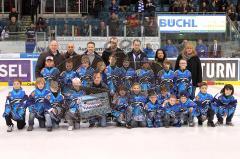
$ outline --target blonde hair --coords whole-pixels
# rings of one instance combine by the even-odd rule
[[[36,80],[35,86],[36,88],[39,83],[44,83],[45,86],[45,79],[42,77],[38,77]]]
[[[190,48],[192,49],[192,56],[198,55],[197,54],[194,46],[191,42],[187,42],[183,50],[182,49],[182,54],[185,54],[187,49]]]

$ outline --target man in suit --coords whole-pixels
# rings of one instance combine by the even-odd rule
[[[210,49],[209,56],[211,58],[218,58],[222,57],[222,54],[221,45],[219,45],[217,40],[214,40],[213,43],[213,45],[211,45],[209,51]]]
[[[140,49],[141,45],[141,41],[137,39],[136,38],[133,42],[133,47],[132,51],[128,52],[128,54],[127,55],[130,61],[130,67],[134,68],[136,70],[141,68],[141,63],[145,57],[146,59],[147,57],[147,55]]]

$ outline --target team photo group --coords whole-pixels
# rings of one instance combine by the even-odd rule
[[[69,124],[67,130],[80,129],[82,123],[88,124],[89,128],[100,127],[105,127],[113,124],[119,127],[133,128],[142,127],[156,128],[161,127],[202,126],[205,121],[209,127],[221,126],[225,124],[229,126],[233,126],[232,120],[237,105],[237,101],[234,97],[234,87],[230,84],[225,84],[218,94],[213,94],[209,92],[207,83],[202,81],[202,72],[201,61],[196,52],[194,45],[189,42],[185,45],[183,49],[174,62],[167,59],[167,54],[164,49],[157,49],[154,60],[150,60],[145,52],[140,49],[142,45],[140,40],[136,39],[132,41],[132,50],[126,53],[118,47],[118,39],[114,37],[110,39],[109,48],[106,48],[100,56],[95,50],[95,43],[91,41],[87,43],[87,48],[85,52],[80,54],[75,52],[74,43],[68,43],[66,53],[60,53],[58,50],[58,42],[54,40],[49,43],[48,51],[41,53],[37,61],[35,72],[36,79],[35,86],[30,94],[27,94],[22,87],[22,81],[16,78],[13,82],[13,88],[7,96],[3,116],[6,122],[7,128],[7,132],[13,132],[15,122],[18,129],[24,129],[27,124],[27,131],[31,131],[38,126],[34,126],[34,121],[39,121],[39,128],[45,128],[48,132],[58,128],[61,123]],[[107,103],[101,103],[102,95],[107,94]],[[100,107],[108,107],[108,109],[100,109]],[[195,92],[197,87],[199,87],[199,92]],[[214,123],[214,117],[217,119]]]

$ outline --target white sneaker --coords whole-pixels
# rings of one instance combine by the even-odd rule
[[[8,126],[7,132],[12,132],[13,128],[13,125],[9,125],[11,126]]]
[[[69,126],[68,129],[68,131],[72,131],[74,127],[73,126]]]

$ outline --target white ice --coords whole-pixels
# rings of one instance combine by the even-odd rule
[[[234,127],[227,127],[227,126],[212,128],[207,127],[206,124],[202,127],[195,126],[194,128],[185,127],[177,128],[141,128],[131,129],[119,128],[112,126],[105,128],[91,128],[84,127],[79,130],[71,132],[67,131],[67,125],[62,125],[59,129],[48,132],[44,129],[37,128],[37,121],[33,132],[27,132],[26,129],[20,131],[15,128],[13,132],[9,133],[6,132],[6,127],[4,118],[0,118],[0,159],[24,158],[25,159],[40,159],[49,158],[56,159],[65,158],[69,159],[73,158],[88,159],[109,159],[125,159],[129,158],[138,159],[176,159],[184,159],[188,158],[195,159],[206,159],[215,158],[219,159],[224,158],[234,159],[240,156],[240,150],[239,146],[240,140],[240,109],[237,110],[233,119]],[[3,114],[5,98],[11,87],[0,87],[0,114]],[[210,86],[209,91],[214,94],[218,93],[223,86]],[[240,87],[235,86],[235,96],[240,102]],[[24,87],[27,93],[30,93],[32,89],[31,87]]]

